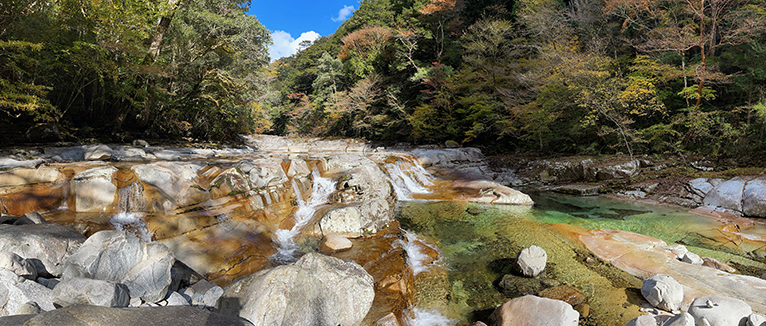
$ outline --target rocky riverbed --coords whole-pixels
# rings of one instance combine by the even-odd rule
[[[642,281],[658,274],[669,275],[683,287],[679,309],[693,313],[694,299],[707,295],[738,298],[754,312],[766,314],[766,281],[742,273],[757,274],[766,268],[761,262],[766,252],[766,229],[759,220],[765,183],[758,177],[684,179],[681,191],[673,192],[663,180],[640,178],[664,164],[647,160],[607,161],[590,158],[541,161],[510,161],[500,164],[473,148],[385,148],[348,140],[289,139],[267,136],[250,136],[237,148],[170,148],[135,142],[131,145],[89,145],[48,148],[16,148],[0,154],[0,249],[0,316],[0,323],[38,325],[60,318],[93,325],[142,324],[177,318],[186,324],[325,325],[468,325],[475,321],[503,325],[541,324],[548,318],[555,324],[621,325],[649,311],[656,322],[678,312],[666,306],[648,309],[652,300],[641,293]],[[536,209],[531,197],[510,187],[590,195],[616,188],[621,196],[695,206],[695,213],[671,214],[675,231],[634,227],[655,221],[639,211],[605,207],[587,219],[588,204],[568,204],[566,197],[551,207],[544,196]],[[548,214],[553,207],[579,207],[566,218]],[[541,312],[521,318],[514,311],[530,311],[530,306]],[[524,256],[547,258],[541,262],[525,262]],[[521,248],[538,248],[525,255]],[[613,213],[621,218],[602,218]]]

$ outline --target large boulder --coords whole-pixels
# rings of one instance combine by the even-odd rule
[[[112,182],[112,176],[118,169],[112,166],[103,166],[89,169],[76,174],[73,179],[73,188],[75,199],[75,210],[78,212],[100,212],[113,204],[117,188]]]
[[[744,301],[732,298],[720,296],[703,296],[695,299],[689,307],[688,312],[693,316],[698,325],[703,325],[703,319],[706,319],[710,326],[746,326],[749,317],[752,313],[751,307]]]
[[[674,279],[671,276],[663,274],[657,274],[645,280],[642,285],[641,292],[644,297],[652,306],[669,311],[675,311],[679,310],[683,299],[683,287]]]
[[[33,281],[20,277],[12,272],[4,269],[0,269],[0,316],[5,316],[17,314],[19,310],[28,302],[34,302],[45,311],[54,309],[54,305],[51,301],[50,296],[51,290],[44,286]]]
[[[685,312],[672,317],[663,323],[663,326],[695,326],[695,318],[690,314]]]
[[[136,165],[131,168],[141,182],[150,187],[144,187],[150,197],[149,209],[156,211],[167,211],[175,209],[179,207],[184,207],[205,201],[210,197],[207,191],[201,189],[198,183],[199,179],[197,174],[203,165],[192,163],[164,162],[150,164]]]
[[[218,304],[221,313],[240,316],[258,325],[358,325],[366,315],[372,304],[374,297],[373,278],[358,264],[314,253],[303,255],[295,264],[280,266],[240,278],[227,287]]]
[[[67,258],[77,250],[86,239],[83,235],[68,227],[56,224],[35,224],[11,225],[1,224],[0,229],[0,252],[13,252],[24,258],[34,266],[38,274],[44,276],[62,276],[63,266]]]
[[[56,307],[64,307],[79,304],[109,307],[128,307],[130,300],[130,296],[129,291],[125,285],[108,281],[76,277],[72,277],[62,280],[53,290],[51,294],[51,299]]]
[[[517,256],[514,265],[515,269],[526,277],[534,277],[541,273],[545,268],[547,261],[547,253],[541,248],[535,245],[522,249]]]
[[[508,301],[496,309],[490,317],[490,325],[495,326],[536,326],[545,325],[568,326],[574,326],[578,325],[579,317],[579,313],[572,308],[572,306],[563,301],[537,297],[532,295],[527,295],[522,297],[516,298]]]
[[[103,307],[90,305],[74,305],[35,315],[29,315],[21,318],[17,317],[9,325],[17,325],[22,324],[32,326],[61,325],[82,326],[102,326],[125,325],[160,326],[176,325],[195,326],[244,326],[252,324],[239,318],[227,316],[201,309],[186,306],[164,307],[118,308]],[[4,325],[4,318],[0,318],[0,325]]]
[[[528,206],[535,205],[530,196],[519,191],[499,184],[493,181],[483,180],[474,180],[472,181],[455,181],[455,188],[459,189],[469,194],[468,201],[477,203],[488,204],[526,205]]]
[[[742,203],[742,213],[747,216],[760,217],[766,217],[766,178],[761,177],[750,181],[745,185]]]
[[[83,277],[125,284],[129,289],[131,298],[139,297],[148,302],[156,302],[165,298],[171,283],[171,269],[175,260],[173,253],[163,244],[159,242],[146,242],[140,239],[132,233],[127,231],[110,231],[98,231],[85,241],[76,253],[67,260],[62,278],[62,282],[70,278]]]
[[[743,191],[747,180],[739,177],[737,177],[730,180],[722,182],[715,187],[704,197],[703,202],[705,206],[713,206],[725,208],[741,212],[742,208]]]
[[[319,223],[322,234],[338,234],[348,236],[359,236],[366,233],[375,233],[384,228],[393,220],[393,206],[392,189],[385,175],[371,159],[357,155],[341,155],[328,157],[326,165],[329,173],[341,176],[337,186],[338,191],[331,196],[329,201],[338,204],[326,212]]]

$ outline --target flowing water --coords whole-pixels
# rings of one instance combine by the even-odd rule
[[[145,200],[144,189],[140,182],[134,182],[118,190],[118,205],[117,209],[118,213],[111,217],[109,221],[113,228],[120,231],[127,230],[134,233],[143,240],[149,242],[153,239],[146,224],[142,218],[145,210]]]
[[[304,199],[299,187],[295,179],[292,180],[292,186],[296,196],[297,205],[297,209],[294,215],[294,226],[290,229],[280,229],[275,232],[274,241],[278,252],[271,259],[280,263],[289,263],[297,260],[295,254],[300,248],[294,241],[294,239],[311,219],[319,206],[326,203],[329,196],[335,189],[335,181],[329,178],[322,178],[317,169],[313,169],[312,176],[313,181],[311,197],[308,204]]]
[[[434,177],[424,169],[421,165],[416,162],[407,160],[398,160],[392,163],[386,163],[385,166],[388,180],[393,187],[399,201],[404,201],[413,200],[413,194],[427,194],[431,193],[430,187],[434,185],[433,181]]]

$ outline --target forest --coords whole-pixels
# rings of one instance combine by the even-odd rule
[[[371,141],[477,146],[489,153],[523,153],[535,155],[665,154],[706,156],[717,159],[733,159],[739,164],[762,165],[766,156],[766,0],[362,0],[354,14],[334,34],[305,45],[299,53],[270,63],[266,53],[270,33],[256,18],[245,14],[249,3],[233,0],[127,0],[123,1],[63,0],[55,3],[26,0],[13,0],[0,3],[0,122],[4,126],[0,136],[39,141],[97,138],[123,141],[138,137],[230,141],[242,133],[355,138]]]

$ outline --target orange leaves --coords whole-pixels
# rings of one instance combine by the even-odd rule
[[[432,0],[420,10],[421,15],[422,14],[426,15],[455,10],[456,0]]]
[[[352,51],[365,56],[371,54],[380,52],[393,38],[393,34],[391,30],[385,27],[379,26],[367,26],[348,34],[342,38],[342,46],[338,57],[343,60],[349,57]]]

